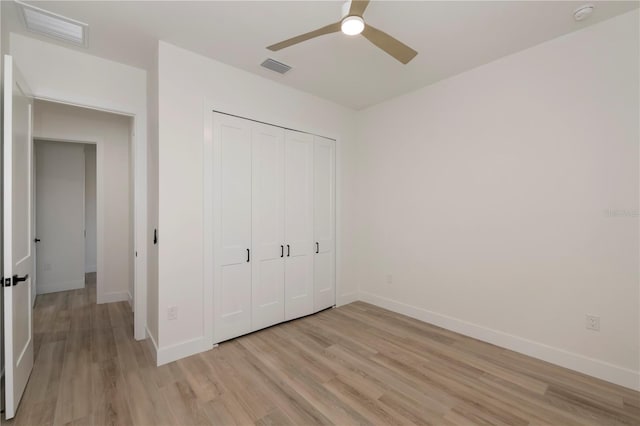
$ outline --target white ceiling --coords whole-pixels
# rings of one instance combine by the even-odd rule
[[[590,1],[597,9],[589,19],[577,23],[572,16],[573,11],[586,2],[560,1],[467,1],[372,1],[365,13],[365,20],[407,44],[420,53],[408,66],[401,64],[360,36],[349,37],[339,33],[323,36],[277,52],[269,52],[265,46],[339,20],[342,2],[326,1],[236,1],[225,2],[149,1],[27,1],[29,3],[89,24],[89,48],[69,47],[109,59],[147,69],[151,66],[157,40],[163,40],[228,64],[353,108],[360,109],[418,88],[567,33],[637,8],[639,1]],[[2,1],[2,31],[27,34],[12,1]],[[262,68],[258,65],[268,56],[294,67],[284,76]]]

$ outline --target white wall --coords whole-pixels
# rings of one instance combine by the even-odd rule
[[[135,272],[137,285],[134,291],[142,293],[142,297],[135,297],[135,338],[140,339],[145,337],[146,299],[146,284],[147,266],[146,262],[147,220],[147,124],[146,71],[27,37],[10,33],[10,52],[36,97],[55,100],[72,104],[129,114],[134,117],[135,146],[135,207],[136,231],[135,239],[137,252]]]
[[[85,210],[85,163],[84,146],[80,144],[51,141],[36,141],[34,150],[36,222],[35,235],[41,240],[36,246],[36,286],[37,294],[41,294],[83,288],[85,284],[85,240],[84,236]]]
[[[159,363],[195,352],[206,348],[205,327],[212,325],[212,313],[205,311],[208,300],[203,279],[203,268],[212,261],[203,257],[203,200],[203,152],[205,114],[209,118],[208,104],[212,102],[222,110],[268,122],[339,138],[338,145],[338,188],[344,189],[337,204],[339,225],[346,231],[338,232],[338,303],[355,298],[355,282],[346,267],[352,254],[349,242],[354,218],[347,213],[353,211],[352,199],[345,195],[354,185],[352,171],[343,164],[353,164],[354,112],[345,108],[165,43],[161,41],[159,49],[159,253]],[[167,308],[170,304],[178,307],[178,320],[167,321]]]
[[[358,239],[360,296],[365,300],[627,386],[639,388],[640,341],[638,209],[639,203],[639,52],[638,15],[635,11],[523,51],[359,113],[358,163],[358,213],[362,225]],[[585,330],[585,314],[601,316],[601,332]]]
[[[96,254],[97,243],[96,236],[96,145],[84,145],[85,161],[85,227],[86,231],[85,246],[85,273],[96,272],[97,259]]]
[[[131,277],[133,250],[130,235],[131,208],[130,199],[130,135],[131,121],[130,117],[66,105],[36,100],[34,110],[34,136],[39,139],[49,139],[65,141],[97,142],[97,204],[98,278],[102,283],[102,288],[98,287],[98,302],[127,301]]]

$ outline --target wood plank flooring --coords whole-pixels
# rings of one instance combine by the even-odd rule
[[[223,344],[216,349],[157,368],[152,363],[146,342],[136,342],[132,337],[133,317],[127,302],[96,306],[93,279],[86,289],[39,296],[35,310],[35,336],[36,364],[16,418],[8,423],[16,425],[178,425],[316,425],[386,424],[447,425],[455,424],[542,425],[640,425],[640,394],[632,391],[359,302],[267,329]]]

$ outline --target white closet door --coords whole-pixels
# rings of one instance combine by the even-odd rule
[[[254,123],[252,131],[252,221],[253,225],[252,238],[253,255],[252,266],[253,277],[252,284],[252,329],[257,330],[284,321],[285,314],[284,299],[284,189],[284,130],[277,127]]]
[[[318,311],[335,305],[335,141],[317,136],[314,139],[314,235],[315,243],[314,266],[314,311]]]
[[[314,308],[313,297],[313,161],[313,135],[287,130],[285,134],[285,277],[285,319],[288,320],[312,313]]]
[[[215,276],[214,295],[214,341],[218,342],[247,333],[251,331],[251,284],[252,274],[250,261],[251,235],[251,160],[251,122],[220,114],[214,114],[214,232],[215,236],[214,249],[214,272]]]

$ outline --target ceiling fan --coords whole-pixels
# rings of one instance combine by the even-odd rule
[[[405,65],[414,58],[418,52],[384,32],[366,23],[363,18],[363,14],[369,4],[369,0],[352,0],[346,2],[343,8],[343,18],[339,21],[315,30],[286,40],[267,47],[270,51],[277,51],[316,37],[341,31],[347,35],[356,35],[361,34],[372,43]]]

